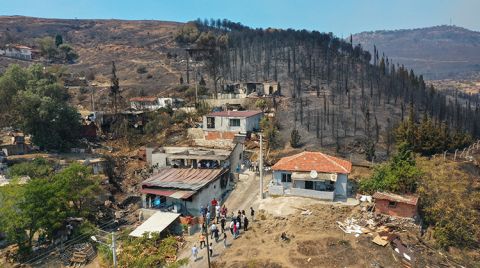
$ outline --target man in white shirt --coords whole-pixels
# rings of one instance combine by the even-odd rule
[[[197,259],[198,253],[198,249],[195,244],[192,248],[192,256],[194,257],[194,261],[198,260]]]

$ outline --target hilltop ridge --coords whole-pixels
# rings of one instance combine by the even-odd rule
[[[429,79],[437,79],[454,78],[474,75],[480,72],[480,32],[456,26],[442,25],[430,27],[412,29],[390,30],[383,30],[364,32],[359,33],[352,36],[354,44],[360,43],[366,50],[373,51],[375,45],[380,53],[384,53],[393,61],[404,65],[410,69],[414,69],[416,73],[422,74]]]

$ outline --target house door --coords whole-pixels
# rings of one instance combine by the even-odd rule
[[[313,189],[313,181],[305,181],[305,189]]]

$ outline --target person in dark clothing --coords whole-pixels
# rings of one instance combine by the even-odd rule
[[[239,228],[241,228],[242,223],[241,219],[241,215],[240,212],[237,216],[236,220],[236,224],[238,222],[240,226]]]
[[[244,231],[247,231],[248,225],[249,222],[247,217],[244,217]]]
[[[254,216],[255,212],[252,206],[250,209],[251,218],[253,222],[254,220]]]
[[[222,217],[220,221],[221,227],[221,232],[224,233],[225,231],[225,227],[226,221],[225,217]]]
[[[217,228],[214,232],[214,237],[216,242],[218,243],[219,237],[219,231]]]

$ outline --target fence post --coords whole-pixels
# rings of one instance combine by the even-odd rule
[[[454,161],[456,161],[457,155],[457,153],[458,149],[455,150]]]
[[[446,150],[443,155],[444,160],[446,160],[446,156],[447,152]]]

